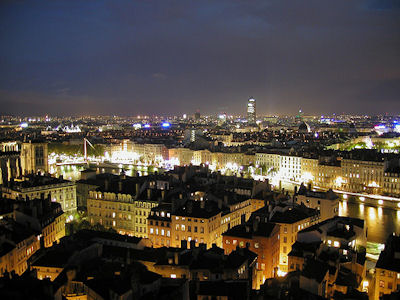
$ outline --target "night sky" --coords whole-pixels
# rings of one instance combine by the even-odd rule
[[[307,114],[347,113],[372,114],[381,113],[400,114],[400,1],[375,0],[371,1],[343,0],[287,1],[252,0],[153,1],[149,0],[133,1],[48,0],[10,1],[0,0],[0,114],[41,115],[48,113],[54,115],[111,114],[126,115],[149,114],[169,115],[195,112],[245,114],[246,100],[251,96],[257,99],[257,114],[295,114],[300,107]]]

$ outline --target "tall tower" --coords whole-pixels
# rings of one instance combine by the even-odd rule
[[[22,143],[21,154],[21,166],[23,174],[25,175],[39,172],[44,173],[48,173],[48,144],[44,142],[34,141],[30,141]]]
[[[249,98],[247,104],[247,119],[249,124],[256,124],[256,100],[253,98]]]

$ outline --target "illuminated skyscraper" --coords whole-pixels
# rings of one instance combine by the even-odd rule
[[[247,106],[247,119],[249,124],[256,124],[256,101],[254,98],[250,98],[248,101]]]

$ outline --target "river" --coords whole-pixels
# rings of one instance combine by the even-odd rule
[[[383,244],[386,240],[389,234],[396,232],[396,234],[400,234],[400,210],[395,209],[378,207],[368,206],[364,204],[355,203],[347,201],[341,201],[339,207],[339,216],[347,216],[357,218],[364,219],[366,223],[368,237],[367,235],[368,242]]]

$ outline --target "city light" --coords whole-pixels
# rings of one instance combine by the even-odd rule
[[[308,183],[313,181],[314,180],[314,176],[309,172],[304,172],[302,178],[304,182]]]
[[[342,185],[346,183],[346,181],[340,176],[335,179],[335,184],[337,187],[341,187]]]
[[[287,275],[287,272],[282,271],[279,269],[278,268],[277,275],[279,277],[283,277]]]
[[[372,187],[379,188],[379,185],[374,181],[372,182],[368,185],[368,187]]]
[[[276,1],[272,6],[260,1],[249,4],[236,1],[204,1],[167,4],[147,1],[77,1],[23,5],[16,1],[3,1],[0,28],[9,30],[0,39],[6,50],[1,54],[0,179],[2,210],[0,214],[0,270],[1,294],[19,299],[36,299],[143,298],[166,299],[207,298],[268,299],[395,298],[400,291],[399,255],[400,250],[400,108],[398,80],[400,60],[398,52],[400,11],[396,1],[371,1],[347,5],[314,1],[297,4]]]

